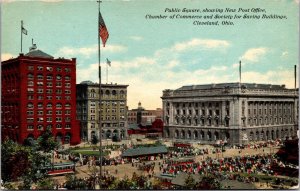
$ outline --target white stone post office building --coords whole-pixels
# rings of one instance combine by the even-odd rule
[[[298,89],[288,89],[283,85],[239,83],[223,83],[219,84],[198,85],[184,86],[175,90],[168,89],[163,91],[162,101],[163,103],[164,129],[164,137],[175,140],[184,141],[194,141],[202,143],[214,143],[219,140],[224,141],[230,144],[239,144],[254,141],[261,141],[291,138],[297,136],[298,124]]]

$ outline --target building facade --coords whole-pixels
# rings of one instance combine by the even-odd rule
[[[80,143],[79,130],[79,123],[76,119],[76,59],[62,59],[60,58],[56,59],[33,46],[27,55],[21,54],[16,58],[5,61],[1,63],[2,94],[1,98],[2,104],[1,108],[2,112],[2,139],[9,138],[22,144],[26,138],[30,138],[37,139],[46,128],[51,128],[53,134],[57,140],[66,143],[76,144]]]
[[[85,141],[91,141],[93,136],[100,137],[99,122],[101,119],[102,130],[102,139],[110,139],[114,138],[125,139],[127,138],[127,89],[128,85],[110,84],[101,84],[101,118],[100,120],[99,113],[100,106],[99,103],[99,84],[88,81],[84,81],[77,85],[77,119],[80,120],[81,132],[81,138]]]
[[[164,89],[162,99],[163,104],[164,126],[164,137],[166,138],[200,142],[201,143],[213,143],[222,140],[230,144],[240,144],[255,141],[261,141],[291,138],[297,136],[299,113],[298,108],[299,104],[298,99],[298,89],[288,89],[283,85],[239,83],[225,83],[221,84],[198,85],[184,86],[175,90]]]
[[[161,108],[157,108],[156,110],[146,110],[146,109],[142,107],[141,102],[140,103],[139,101],[138,106],[136,109],[128,110],[128,123],[129,125],[134,124],[150,124],[157,119],[157,118],[162,119],[162,113],[163,113]]]

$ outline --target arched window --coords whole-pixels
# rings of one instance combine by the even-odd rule
[[[47,106],[48,109],[52,108],[52,103],[48,103]]]
[[[34,79],[34,75],[30,73],[27,75],[27,79],[29,80],[33,80]]]
[[[33,109],[34,107],[33,103],[28,103],[27,106],[28,109]]]
[[[57,103],[56,106],[57,109],[61,109],[62,108],[62,104],[61,103]]]
[[[62,80],[62,76],[60,75],[56,75],[56,80],[58,81]]]

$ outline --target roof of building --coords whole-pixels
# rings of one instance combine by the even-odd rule
[[[128,129],[139,129],[141,128],[137,125],[139,124],[134,124],[136,123],[132,124],[127,125],[129,126]]]
[[[24,55],[26,56],[33,57],[46,58],[53,59],[54,57],[40,50],[36,49],[34,50],[32,50],[26,54]]]
[[[130,149],[128,149],[121,155],[124,157],[130,157],[146,155],[156,154],[167,153],[168,151],[166,146],[158,146],[154,147],[142,147]]]
[[[237,81],[236,83],[228,83],[210,84],[196,85],[182,86],[181,88],[175,89],[180,91],[185,90],[195,90],[208,89],[212,89],[229,88],[238,88],[240,85]],[[281,85],[265,84],[247,83],[241,83],[242,88],[243,87],[251,89],[277,89],[277,90],[281,89],[286,89],[285,86],[286,85]]]

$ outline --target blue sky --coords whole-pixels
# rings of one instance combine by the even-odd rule
[[[101,48],[102,76],[102,82],[106,83],[106,57],[111,61],[111,65],[108,69],[108,83],[128,84],[128,105],[130,109],[136,108],[139,100],[146,109],[154,109],[162,106],[161,98],[163,89],[176,89],[184,85],[231,82],[239,82],[238,61],[242,60],[242,82],[253,83],[261,83],[284,84],[289,88],[293,88],[293,66],[298,64],[299,40],[299,0],[212,0],[208,1],[202,0],[104,0],[101,4],[101,12],[110,35],[105,48]],[[98,70],[97,66],[98,58],[97,46],[98,8],[96,1],[70,1],[52,0],[30,1],[3,0],[1,10],[2,33],[1,38],[1,56],[2,60],[18,56],[20,49],[20,21],[24,20],[24,26],[28,31],[28,36],[23,35],[23,52],[27,52],[33,38],[39,49],[56,57],[77,58],[77,83],[86,80],[98,82]],[[241,8],[261,8],[266,10],[266,15],[274,14],[286,15],[288,19],[235,20],[233,26],[220,25],[216,26],[201,26],[193,25],[194,19],[145,19],[146,14],[171,16],[178,13],[165,13],[166,8],[210,9]],[[179,14],[198,15],[186,13],[180,12]],[[245,13],[251,15],[254,13]]]

